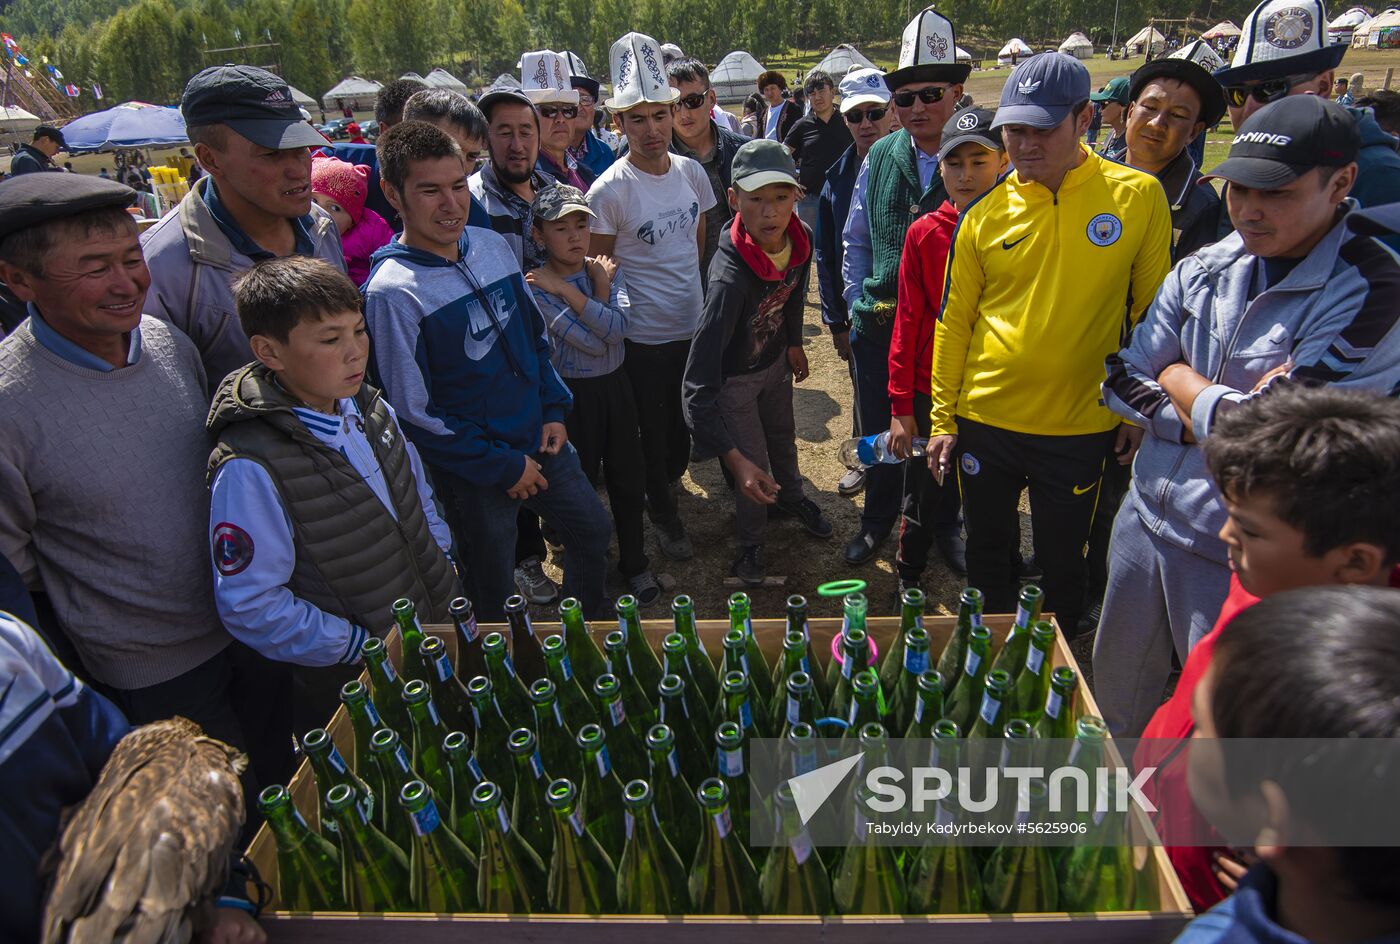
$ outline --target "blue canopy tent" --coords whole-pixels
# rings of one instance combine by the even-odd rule
[[[64,126],[62,130],[69,152],[76,153],[107,151],[122,148],[153,147],[169,146],[187,143],[188,139],[184,120],[178,108],[153,105],[134,101],[80,117]]]

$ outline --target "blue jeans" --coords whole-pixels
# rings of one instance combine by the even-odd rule
[[[891,420],[891,405],[888,392],[888,364],[889,338],[866,338],[853,326],[849,335],[855,391],[855,406],[863,435],[872,435],[889,428]],[[863,511],[861,517],[861,530],[882,539],[890,533],[899,514],[903,490],[904,470],[902,464],[882,464],[869,468],[866,473]]]
[[[516,592],[514,575],[517,516],[521,505],[538,514],[561,538],[565,549],[563,595],[578,597],[586,616],[594,618],[604,615],[606,569],[612,522],[584,473],[573,445],[568,442],[558,455],[534,455],[549,486],[523,502],[512,498],[501,488],[475,486],[440,467],[433,468],[433,479],[466,569],[466,584],[479,620],[486,622],[502,622],[504,601]]]

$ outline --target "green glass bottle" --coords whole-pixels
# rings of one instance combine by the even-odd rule
[[[751,850],[750,859],[755,861],[763,851],[750,846],[750,787],[747,772],[745,740],[740,726],[733,722],[724,722],[716,727],[714,738],[716,746],[716,773],[726,786],[730,813],[738,840],[743,845]]]
[[[847,718],[848,724],[842,739],[853,740],[857,739],[862,726],[869,723],[882,724],[885,717],[883,698],[878,676],[874,670],[867,668],[857,673],[851,683],[852,698]]]
[[[629,782],[624,788],[623,801],[625,809],[627,840],[619,863],[616,885],[618,904],[621,911],[630,914],[684,914],[688,909],[688,873],[656,812],[652,788],[647,781],[638,779]]]
[[[458,597],[449,602],[449,616],[453,622],[457,632],[457,651],[456,674],[460,681],[486,674],[486,665],[482,651],[482,638],[471,601],[465,597]]]
[[[867,824],[877,824],[879,815],[869,804],[874,795],[861,779],[855,792],[854,817],[854,844],[848,848],[833,879],[833,902],[839,914],[901,914],[907,910],[907,893],[904,880],[893,848],[879,843],[870,834]]]
[[[647,731],[646,744],[650,762],[648,780],[653,796],[653,808],[664,835],[668,838],[683,862],[692,860],[699,842],[702,820],[702,813],[680,764],[673,731],[666,724],[656,724]]]
[[[918,698],[918,682],[923,673],[930,669],[930,640],[928,632],[922,625],[917,625],[904,633],[903,657],[902,668],[896,677],[888,705],[889,712],[887,722],[891,730],[902,732],[908,728],[912,720]]]
[[[792,725],[802,722],[815,726],[818,715],[813,689],[814,685],[813,677],[807,672],[799,671],[791,674],[785,682],[786,697],[783,701],[784,712],[776,729],[781,737],[785,738]]]
[[[518,728],[511,733],[508,743],[508,748],[516,774],[516,781],[511,818],[514,829],[544,861],[548,861],[552,853],[553,831],[545,801],[546,788],[551,779],[545,769],[538,752],[534,732],[526,728]]]
[[[985,679],[983,695],[969,734],[970,738],[999,738],[1003,735],[1010,712],[1009,700],[1011,696],[1012,686],[1010,675],[1003,670],[997,669],[990,672]]]
[[[476,785],[472,792],[472,802],[480,821],[483,843],[478,865],[477,896],[481,910],[486,913],[525,914],[544,912],[547,908],[547,873],[538,855],[512,826],[498,785],[489,780]]]
[[[641,737],[628,715],[622,697],[621,686],[617,676],[606,674],[596,679],[593,685],[595,698],[602,707],[609,752],[613,766],[617,768],[620,777],[628,779],[644,778],[646,771],[645,753]]]
[[[375,913],[410,910],[412,906],[409,865],[404,853],[372,824],[354,787],[347,783],[338,783],[327,792],[326,802],[329,814],[336,822],[340,857],[342,895],[350,911]]]
[[[776,834],[784,840],[784,847],[770,851],[759,879],[761,900],[765,914],[829,915],[834,907],[831,881],[819,855],[815,854],[811,837],[798,812],[791,785],[784,781],[775,793],[775,818]]]
[[[648,726],[657,720],[658,714],[652,697],[643,691],[632,669],[626,636],[620,631],[612,631],[605,636],[604,650],[608,663],[609,672],[618,679],[621,690],[623,703],[629,718],[633,720],[634,725]]]
[[[760,704],[767,705],[773,696],[771,671],[759,646],[754,633],[751,620],[751,602],[747,593],[739,592],[731,595],[728,602],[729,610],[730,629],[743,631],[746,641],[746,658],[744,669],[750,676]]]
[[[929,738],[933,736],[933,727],[944,714],[944,690],[943,679],[936,670],[930,669],[920,674],[917,680],[914,703],[911,719],[904,732],[904,738]]]
[[[1054,865],[1048,847],[1041,845],[1007,844],[995,847],[983,868],[984,903],[987,910],[993,914],[1051,912],[1059,910],[1059,897]],[[1044,780],[1030,780],[1020,794],[1016,816],[1016,824],[1039,821],[1043,816],[1048,800]]]
[[[559,608],[562,630],[567,652],[570,674],[581,680],[581,690],[586,691],[592,680],[607,672],[606,662],[584,619],[580,602],[575,597],[568,597],[561,602]],[[560,684],[559,678],[555,677],[556,686]]]
[[[926,600],[923,591],[918,588],[908,588],[901,595],[901,619],[899,628],[894,636],[890,647],[881,660],[879,671],[879,680],[886,699],[893,699],[902,674],[908,671],[905,662],[906,635],[913,629],[922,629]]]
[[[451,796],[451,782],[450,775],[442,749],[443,742],[449,732],[443,724],[437,713],[427,683],[419,678],[405,684],[405,699],[409,709],[413,731],[412,756],[413,768],[429,785],[436,796]]]
[[[1042,739],[1069,739],[1074,736],[1076,719],[1075,699],[1078,685],[1078,677],[1074,669],[1067,666],[1059,666],[1052,670],[1049,690],[1041,716],[1035,723],[1036,735]]]
[[[429,675],[426,680],[429,686],[434,707],[447,731],[462,731],[473,736],[474,730],[470,702],[465,687],[457,676],[444,642],[440,637],[430,636],[420,645],[420,654],[428,668]]]
[[[787,680],[794,672],[809,673],[810,665],[807,659],[807,641],[800,631],[789,629],[785,634],[781,653],[775,664],[773,676],[773,687],[774,695],[767,707],[766,730],[775,735],[782,730],[787,708]]]
[[[662,639],[661,656],[664,675],[675,675],[683,680],[693,699],[699,699],[696,704],[704,708],[706,716],[713,710],[714,702],[699,698],[697,687],[690,663],[690,649],[684,637],[679,632],[671,632]]]
[[[476,737],[474,755],[482,774],[482,779],[497,783],[505,794],[512,795],[514,790],[514,767],[509,762],[507,747],[510,729],[494,696],[494,689],[489,677],[478,676],[468,682],[467,689],[472,705]]]
[[[617,884],[614,863],[599,843],[586,829],[579,805],[580,793],[572,780],[560,778],[552,781],[546,790],[546,802],[552,813],[553,827],[553,848],[547,878],[547,900],[551,910],[560,914],[599,914],[617,912]]]
[[[983,595],[979,589],[968,587],[961,592],[957,623],[939,659],[937,667],[950,691],[955,689],[963,672],[973,628],[982,626]]]
[[[420,780],[412,780],[399,793],[399,803],[405,816],[412,825],[413,841],[409,856],[410,874],[410,900],[417,910],[434,913],[469,913],[478,910],[476,891],[478,880],[477,861],[467,847],[442,820],[440,809],[427,784]]]
[[[753,703],[753,691],[751,677],[741,671],[729,671],[723,676],[722,685],[723,695],[719,715],[715,720],[717,724],[729,721],[737,723],[744,731],[746,738],[763,737],[770,736],[766,719],[761,711]]]
[[[1133,849],[1126,839],[1127,811],[1112,810],[1113,798],[1105,791],[1096,797],[1093,812],[1086,817],[1087,832],[1075,836],[1075,844],[1062,851],[1057,870],[1061,909],[1072,913],[1131,910],[1135,905],[1137,875],[1133,859]],[[1101,758],[1108,731],[1100,719],[1087,715],[1077,723],[1076,745],[1095,745],[1084,750]]]
[[[404,684],[415,679],[427,680],[428,668],[421,658],[420,647],[426,637],[426,633],[418,619],[415,606],[409,598],[400,598],[391,607],[392,616],[400,635],[401,648],[400,659],[401,676]]]
[[[557,700],[555,685],[549,678],[536,680],[531,686],[530,693],[535,712],[535,729],[537,733],[538,749],[542,763],[552,778],[567,778],[576,781],[581,773],[571,731],[566,724]]]
[[[504,613],[510,632],[511,663],[515,673],[523,686],[527,686],[537,679],[545,676],[545,666],[542,649],[529,615],[528,604],[524,597],[517,594],[507,598],[504,605]]]
[[[841,677],[846,671],[845,654],[849,635],[854,629],[866,630],[866,619],[868,608],[868,601],[862,593],[847,594],[843,599],[843,619],[838,650],[842,658],[829,658],[825,677],[828,694],[825,703],[831,716],[836,717],[845,717],[836,711],[837,690]],[[866,665],[853,666],[851,674]]]
[[[913,858],[908,875],[908,907],[911,914],[976,914],[984,911],[981,877],[976,859],[971,848],[945,832],[936,841],[925,843]],[[935,822],[944,830],[952,830],[959,819],[956,813],[956,801],[949,797],[938,802]]]
[[[309,828],[283,785],[271,785],[259,793],[258,806],[275,840],[277,867],[277,904],[280,909],[294,911],[339,911],[346,907],[342,893],[339,856],[336,846]]]
[[[847,845],[841,852],[840,863],[833,871],[833,880],[840,870],[846,858],[858,854],[859,846],[866,841],[865,824],[869,819],[860,800],[860,790],[864,787],[866,771],[889,765],[888,733],[879,722],[867,722],[854,731],[848,729],[847,736],[853,735],[860,748],[861,758],[849,783],[844,800],[840,807],[840,822],[847,824],[850,830],[846,835]],[[904,850],[900,848],[891,848],[892,859],[902,871]]]
[[[361,654],[370,682],[372,699],[385,725],[392,728],[405,738],[411,734],[407,711],[402,698],[402,683],[390,659],[383,639],[371,637],[361,646]]]
[[[763,698],[752,673],[749,668],[750,663],[747,651],[748,642],[743,629],[730,629],[722,639],[723,657],[720,676],[721,684],[720,700],[716,707],[711,719],[711,726],[716,725],[725,718],[728,695],[724,687],[726,678],[733,673],[742,674],[750,680],[748,700],[751,710],[764,714],[767,710],[768,700]]]
[[[388,728],[381,728],[371,736],[370,745],[371,772],[368,776],[372,783],[371,789],[377,797],[393,798],[397,796],[405,784],[419,777],[412,767],[409,752],[396,731]],[[379,804],[375,822],[379,829],[403,850],[411,846],[411,833],[409,825],[396,803],[383,802]]]
[[[762,906],[757,869],[734,828],[731,816],[729,791],[724,780],[710,777],[697,788],[697,799],[706,814],[705,828],[689,876],[689,896],[693,912],[699,914],[734,914],[757,915],[761,913]]]
[[[350,770],[327,731],[321,727],[305,733],[299,744],[311,766],[316,782],[317,794],[320,799],[319,818],[322,835],[335,842],[338,822],[330,816],[326,796],[332,787],[343,783],[353,788],[363,805],[366,817],[374,817],[376,796],[366,784],[355,772]]]
[[[840,662],[840,673],[837,678],[831,701],[827,706],[828,716],[848,721],[854,699],[853,680],[856,675],[868,669],[871,651],[869,639],[865,629],[851,625],[844,631],[841,642],[842,658]]]
[[[804,720],[788,727],[784,740],[780,769],[795,777],[811,772],[818,766],[819,742],[815,727]],[[824,803],[818,808],[809,824],[820,835],[835,836],[841,819],[836,803]],[[831,844],[819,847],[819,855],[828,870],[833,869],[839,862],[843,850],[841,846]]]
[[[969,732],[982,701],[985,677],[990,665],[989,651],[991,636],[990,632],[985,626],[977,625],[970,632],[962,663],[954,674],[957,680],[946,699],[944,708],[945,716],[957,723],[962,730]],[[947,680],[948,676],[940,664],[938,671]]]
[[[483,653],[488,668],[487,677],[490,681],[498,708],[509,729],[531,725],[533,721],[533,709],[526,689],[517,674],[510,654],[507,649],[505,636],[498,632],[490,632],[483,639]]]
[[[625,840],[625,826],[620,800],[623,790],[622,784],[612,766],[604,730],[599,724],[585,725],[575,736],[581,757],[580,765],[584,771],[580,809],[587,829],[615,862],[620,858]]]
[[[655,692],[663,674],[660,663],[647,640],[642,628],[636,598],[629,594],[617,599],[618,627],[625,636],[633,674],[644,692]]]
[[[480,769],[471,751],[470,743],[463,732],[452,732],[444,740],[443,748],[452,777],[453,790],[449,812],[451,828],[475,855],[479,855],[481,848],[480,826],[471,803],[471,790],[484,779]]]
[[[1011,629],[996,656],[991,668],[1006,670],[1015,680],[1024,666],[1030,642],[1030,632],[1032,624],[1039,619],[1043,602],[1043,594],[1040,588],[1033,584],[1026,584],[1020,590],[1015,618]]]
[[[696,627],[693,604],[690,596],[678,595],[673,601],[672,607],[674,631],[686,639],[688,660],[691,678],[686,681],[692,688],[692,694],[696,701],[696,708],[702,708],[707,715],[719,698],[719,676]],[[667,674],[679,674],[667,668]]]
[[[1038,621],[1032,624],[1031,635],[1025,663],[1014,682],[1012,698],[1012,715],[1034,724],[1038,720],[1047,698],[1053,666],[1053,653],[1055,638],[1055,630],[1053,624],[1047,621]]]
[[[564,636],[552,635],[544,640],[543,646],[547,676],[554,686],[557,703],[562,714],[565,725],[572,734],[585,724],[598,722],[599,718],[596,708],[581,685],[579,678],[574,672],[572,659]],[[594,647],[590,637],[586,645]]]
[[[808,604],[805,597],[795,593],[787,598],[786,605],[787,632],[800,631],[806,643],[807,673],[812,677],[814,694],[818,705],[824,707],[830,699],[830,690],[827,686],[825,674],[817,658],[812,641],[808,618]],[[775,694],[783,690],[775,684]]]
[[[364,779],[370,769],[369,752],[369,741],[375,731],[382,727],[383,723],[370,697],[368,688],[361,680],[352,680],[341,686],[340,699],[350,719],[354,736],[353,761],[352,769]]]
[[[708,739],[702,739],[699,726],[710,727],[703,719],[707,717],[703,708],[692,709],[690,703],[691,690],[683,679],[675,675],[665,675],[658,690],[660,721],[670,727],[674,735],[682,769],[690,783],[697,783],[712,775],[712,749]]]

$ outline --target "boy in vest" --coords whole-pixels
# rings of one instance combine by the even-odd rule
[[[935,326],[943,294],[946,267],[959,214],[994,186],[1009,164],[999,135],[990,128],[995,113],[983,108],[967,108],[955,114],[943,127],[938,167],[949,197],[933,212],[921,216],[909,227],[902,252],[898,278],[898,301],[888,359],[891,448],[900,459],[910,459],[913,436],[930,436],[931,391],[930,386]],[[917,461],[905,465],[903,512],[896,565],[901,591],[918,586],[937,532],[958,532],[961,501],[957,477]]]
[[[686,365],[683,388],[686,419],[701,450],[719,456],[735,480],[736,516],[740,552],[730,572],[748,586],[762,585],[766,576],[762,553],[769,505],[797,518],[811,535],[829,539],[833,529],[814,502],[805,497],[798,467],[791,385],[808,377],[808,364],[802,347],[803,307],[811,254],[810,231],[794,214],[799,191],[796,166],[783,144],[761,138],[744,144],[734,156],[728,200],[737,214],[722,234],[712,266],[704,307]]]
[[[339,685],[355,675],[362,643],[392,625],[391,605],[402,596],[413,601],[423,622],[446,622],[448,604],[460,591],[449,557],[450,531],[438,515],[417,452],[401,432],[393,411],[378,390],[364,382],[369,346],[357,290],[346,276],[322,260],[293,256],[258,263],[235,283],[237,311],[257,361],[231,373],[216,391],[207,426],[218,440],[209,462],[212,492],[209,529],[218,613],[229,632],[266,657],[299,665],[297,710],[319,725],[334,706]],[[308,670],[345,665],[342,671]]]

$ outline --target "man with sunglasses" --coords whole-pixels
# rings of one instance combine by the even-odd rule
[[[797,163],[803,195],[796,210],[803,222],[815,230],[821,188],[828,170],[853,142],[846,122],[836,112],[835,102],[836,90],[832,77],[825,72],[813,70],[803,84],[811,106],[809,113],[795,123],[783,142]]]
[[[572,52],[565,52],[564,56],[574,71],[569,78],[572,88],[578,92],[578,113],[572,125],[572,135],[567,153],[591,175],[590,183],[603,173],[616,159],[614,151],[594,130],[596,108],[600,93],[600,82],[581,73],[582,66]]]
[[[889,133],[894,114],[890,106],[890,92],[880,69],[868,68],[848,72],[840,81],[840,111],[852,138],[852,143],[826,173],[820,192],[814,239],[814,253],[823,323],[830,329],[834,348],[851,372],[854,404],[855,386],[849,339],[850,321],[843,293],[842,270],[843,251],[842,232],[848,216],[856,178],[871,147]],[[848,496],[861,492],[865,482],[865,469],[850,470],[838,481],[838,494]],[[859,408],[852,408],[852,437],[860,437]]]
[[[899,69],[884,76],[902,128],[872,146],[857,177],[843,234],[842,289],[852,323],[849,340],[856,385],[856,408],[864,432],[887,428],[892,409],[888,393],[888,358],[896,307],[899,263],[908,227],[915,219],[940,207],[948,196],[937,167],[943,127],[955,109],[971,67],[956,62],[953,24],[930,6],[913,19],[904,30]],[[866,470],[864,503],[859,530],[845,548],[845,562],[854,566],[870,561],[897,521],[903,486],[903,468],[898,465],[879,465]],[[956,530],[938,532],[936,543],[949,566],[956,574],[964,569],[962,539]]]
[[[680,58],[667,63],[667,76],[670,86],[678,91],[680,96],[673,107],[672,152],[694,160],[704,168],[717,202],[705,213],[705,244],[700,263],[701,284],[707,286],[709,265],[717,249],[721,232],[733,215],[727,196],[732,162],[736,152],[748,139],[719,125],[712,117],[717,99],[710,82],[708,70],[698,59]]]

